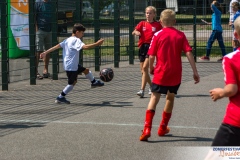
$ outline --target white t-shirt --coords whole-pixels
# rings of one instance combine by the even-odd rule
[[[78,70],[79,58],[79,52],[85,44],[78,38],[74,36],[73,36],[66,39],[62,42],[61,41],[60,45],[63,49],[63,53],[62,51],[63,57],[63,66],[65,71],[76,71]]]
[[[230,15],[229,22],[233,22],[234,13],[232,9],[232,7],[231,7],[233,2],[238,2],[238,0],[231,0],[230,4],[229,5],[229,9]]]

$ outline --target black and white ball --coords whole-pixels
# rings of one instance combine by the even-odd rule
[[[114,73],[112,69],[110,68],[105,68],[101,70],[100,73],[100,79],[105,82],[109,82],[113,79],[114,75]]]

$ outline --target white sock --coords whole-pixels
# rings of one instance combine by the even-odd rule
[[[73,90],[73,85],[67,85],[64,89],[63,91],[66,95],[71,91]]]
[[[90,70],[89,73],[86,75],[84,76],[91,81],[91,82],[95,79]]]

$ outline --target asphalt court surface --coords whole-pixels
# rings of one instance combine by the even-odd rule
[[[97,159],[101,160],[124,159],[181,159],[175,157],[177,147],[197,147],[210,146],[213,138],[222,120],[228,100],[222,99],[216,102],[212,102],[209,96],[209,90],[216,87],[224,87],[222,68],[220,63],[211,62],[207,63],[197,63],[197,65],[201,80],[199,84],[194,84],[191,67],[188,62],[183,62],[183,72],[182,83],[176,98],[172,117],[169,124],[171,130],[169,134],[163,137],[157,137],[157,131],[165,101],[164,94],[160,99],[153,122],[152,135],[147,142],[140,142],[139,137],[143,128],[146,108],[148,104],[150,96],[145,93],[145,98],[139,98],[135,93],[140,89],[141,77],[139,69],[139,64],[136,60],[135,65],[121,64],[119,68],[113,68],[115,74],[113,80],[107,83],[102,87],[90,89],[90,83],[83,75],[79,77],[78,82],[71,93],[66,98],[72,103],[69,105],[54,103],[56,97],[67,84],[67,80],[64,73],[59,75],[59,80],[53,81],[46,79],[42,81],[37,80],[37,85],[31,86],[23,82],[16,84],[8,91],[0,91],[0,160],[52,159],[56,160],[63,159]],[[98,72],[94,72],[95,77],[98,78]],[[205,153],[197,158],[202,159]]]

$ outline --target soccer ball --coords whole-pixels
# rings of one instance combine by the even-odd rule
[[[105,82],[109,82],[113,79],[114,75],[114,73],[112,69],[110,68],[105,68],[101,70],[99,76],[100,74],[100,79]]]

